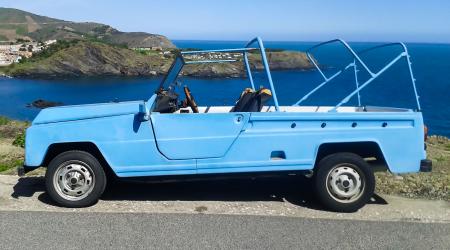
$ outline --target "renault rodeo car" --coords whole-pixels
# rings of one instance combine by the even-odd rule
[[[243,48],[218,50],[186,51],[178,53],[171,67],[149,100],[125,102],[57,107],[45,109],[40,112],[27,130],[25,165],[19,169],[20,175],[41,166],[48,167],[45,178],[47,191],[51,198],[59,204],[68,207],[83,207],[92,205],[101,197],[110,176],[122,178],[160,176],[182,177],[197,175],[207,177],[219,174],[230,176],[237,173],[256,174],[262,173],[295,174],[306,174],[312,177],[317,198],[328,210],[348,212],[354,211],[365,205],[373,195],[375,186],[374,169],[381,166],[393,173],[431,171],[431,161],[427,160],[424,141],[426,134],[407,47],[401,43],[382,45],[357,53],[344,41],[337,39],[314,46],[306,52],[312,64],[324,80],[292,106],[280,106],[276,94],[277,85],[273,82],[264,46],[260,38],[256,38]],[[242,95],[229,97],[237,100],[234,106],[209,106],[195,99],[188,86],[179,83],[183,66],[191,64],[228,63],[242,61],[249,86],[242,86]],[[417,107],[410,109],[361,105],[360,92],[393,65],[403,62],[407,68]],[[355,89],[335,106],[301,106],[302,102],[319,89],[349,70],[368,74],[369,78],[362,83],[355,77]],[[331,42],[342,46],[352,59],[346,67],[329,76],[311,54],[313,50]],[[361,59],[361,53],[388,46],[397,46],[402,52],[376,72]],[[258,70],[267,78],[268,86],[256,89],[255,73],[249,62],[249,54],[256,52],[260,55],[262,67]],[[212,53],[238,53],[242,59],[230,58],[221,59],[198,56]],[[358,106],[346,105],[351,98],[358,98]]]

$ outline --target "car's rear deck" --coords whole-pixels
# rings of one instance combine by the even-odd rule
[[[411,112],[413,111],[410,109],[386,107],[368,106],[360,107],[344,106],[336,108],[336,112],[341,113],[364,112]],[[309,113],[314,112],[320,112],[320,113],[333,111],[332,110],[336,107],[332,106],[279,106],[279,112],[285,112],[298,113],[305,112]],[[230,112],[233,106],[198,106],[199,113],[226,113]],[[260,112],[274,112],[276,111],[274,106],[264,106]],[[182,108],[175,113],[182,113],[187,111],[192,114],[191,108]]]

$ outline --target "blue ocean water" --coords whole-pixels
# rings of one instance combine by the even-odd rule
[[[100,77],[102,78],[80,78],[43,80],[29,79],[14,79],[0,78],[0,114],[17,119],[32,120],[40,110],[32,108],[27,108],[26,104],[38,99],[42,99],[62,102],[66,104],[78,104],[114,101],[145,100],[151,96],[161,79],[160,77],[148,78]],[[407,44],[410,53],[425,121],[430,129],[430,133],[450,136],[450,44],[412,44]],[[362,105],[392,106],[397,107],[416,108],[414,95],[405,62],[400,62],[361,92]],[[188,84],[199,105],[232,105],[241,92],[248,84],[248,80],[231,78],[219,79],[212,79],[182,78],[183,84]],[[322,79],[317,71],[273,71],[272,74],[280,104],[285,105],[290,105],[294,103],[310,90],[320,83]],[[355,88],[353,71],[349,71],[317,92],[304,102],[305,105],[334,105]],[[331,45],[314,54],[315,58],[322,64],[326,66],[325,74],[329,76],[348,63],[350,59],[339,46]],[[215,49],[243,47],[246,42],[238,41],[175,41],[176,45],[181,48]],[[376,71],[401,51],[397,49],[383,49],[373,53],[367,54],[364,58],[370,68]],[[267,48],[303,51],[315,44],[314,42],[270,42],[264,42]],[[267,80],[263,74],[256,73],[256,85],[268,86]],[[371,43],[349,43],[357,51],[377,44]],[[361,72],[359,79],[361,83],[369,77]],[[349,104],[356,104],[357,99],[353,98]]]

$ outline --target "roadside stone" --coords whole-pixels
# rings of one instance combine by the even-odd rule
[[[399,175],[396,175],[394,176],[395,180],[404,180],[404,177]]]

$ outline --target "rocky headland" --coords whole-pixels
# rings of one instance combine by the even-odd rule
[[[39,54],[21,62],[6,67],[0,68],[0,72],[12,77],[35,78],[41,78],[91,76],[149,76],[164,75],[168,70],[174,58],[179,51],[178,49],[145,50],[147,51],[130,49],[101,42],[80,40],[80,41],[71,42],[68,46],[62,46],[49,55],[41,56]],[[242,60],[238,59],[238,61],[233,63],[206,64],[196,65],[187,65],[183,70],[182,74],[190,76],[205,77],[239,77],[245,74]],[[269,63],[271,70],[307,70],[312,69],[312,65],[307,58],[305,54],[301,52],[281,51],[267,51]],[[261,60],[259,54],[253,53],[249,55],[252,68],[257,70],[262,68]]]

